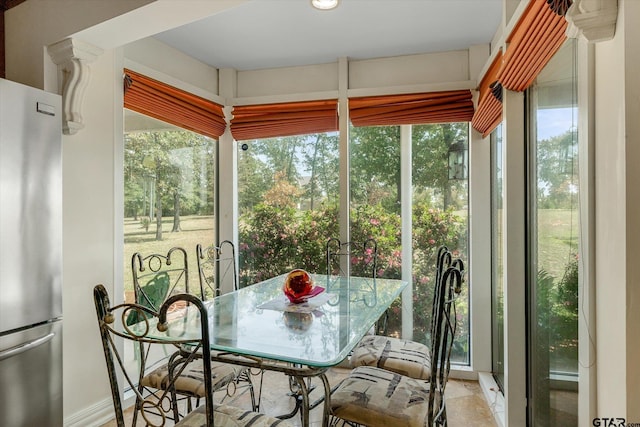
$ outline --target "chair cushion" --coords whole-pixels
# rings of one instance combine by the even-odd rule
[[[379,368],[363,366],[354,369],[331,395],[331,410],[333,415],[341,419],[372,427],[400,426],[413,427],[424,427],[427,422],[429,390],[429,383],[423,380],[418,380]]]
[[[407,376],[418,379],[428,380],[430,378],[431,364],[430,350],[426,345],[413,341],[377,335],[370,335],[364,337],[354,350],[351,356],[351,367],[366,366],[375,366],[379,368],[391,371]]]
[[[244,409],[226,405],[220,405],[215,407],[214,418],[215,427],[243,427],[247,426],[256,427],[289,427],[293,426],[289,422],[260,413],[248,411]],[[177,427],[200,427],[205,426],[206,420],[206,405],[201,405],[175,425]]]
[[[175,382],[176,393],[185,394],[202,397],[206,395],[205,390],[203,366],[202,361],[196,360],[189,363],[182,372]],[[212,383],[214,391],[221,389],[234,380],[236,376],[236,370],[232,365],[221,363],[212,363],[211,368]],[[152,388],[164,390],[168,387],[170,381],[168,367],[166,363],[143,377],[141,385]]]

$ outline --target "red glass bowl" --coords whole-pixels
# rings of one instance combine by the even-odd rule
[[[311,276],[305,270],[299,269],[295,269],[287,274],[283,287],[283,291],[290,301],[296,303],[305,301],[309,298],[316,295],[325,289],[318,287],[314,288]]]

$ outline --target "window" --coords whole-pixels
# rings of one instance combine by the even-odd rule
[[[210,245],[214,242],[214,225],[215,199],[214,188],[215,140],[132,111],[125,109],[124,186],[124,289],[126,302],[134,302],[132,271],[132,255],[138,251],[144,256],[153,253],[166,254],[173,247],[178,246],[186,249],[189,268],[190,291],[197,292],[199,280],[195,252],[196,244]],[[125,349],[126,363],[136,364],[132,349]],[[157,354],[152,360],[162,360],[172,353],[170,348],[164,353]]]
[[[504,391],[504,299],[504,284],[503,257],[504,253],[503,234],[503,151],[502,126],[501,124],[490,135],[491,151],[491,224],[492,258],[491,268],[492,300],[492,372],[499,387]]]
[[[531,181],[529,201],[531,219],[529,234],[530,245],[529,288],[530,303],[529,336],[530,358],[529,369],[532,425],[550,425],[577,426],[578,352],[578,257],[579,228],[578,199],[579,194],[578,177],[576,68],[576,41],[569,39],[538,76],[528,93],[531,113],[530,173]]]
[[[350,132],[350,151],[351,237],[357,239],[372,237],[377,240],[379,257],[378,273],[380,277],[401,278],[402,268],[411,268],[413,300],[413,318],[403,320],[401,307],[406,301],[399,301],[391,307],[388,323],[388,335],[400,336],[403,329],[412,331],[412,339],[428,344],[436,250],[441,245],[445,245],[467,261],[468,179],[449,179],[449,151],[455,143],[461,143],[467,156],[468,123],[410,125],[412,143],[407,150],[402,149],[405,145],[402,140],[400,126],[375,126],[353,127]],[[469,364],[468,290],[465,290],[458,303],[458,331],[452,361]],[[412,185],[411,212],[402,212],[401,187],[405,185]],[[411,183],[401,182],[401,158],[411,155]],[[411,259],[403,260],[401,254],[403,238],[412,242]],[[402,215],[411,215],[412,230],[402,230]]]
[[[124,246],[124,272],[126,301],[133,302],[131,258],[136,251],[144,255],[152,253],[167,253],[171,247],[180,246],[187,250],[189,265],[189,281],[192,287],[198,286],[198,280],[195,250],[197,242],[206,245],[214,242],[214,223],[215,201],[214,188],[215,140],[130,111],[126,109],[125,122],[124,184],[125,201]]]
[[[412,126],[412,182],[413,186],[412,217],[413,266],[412,270],[414,303],[413,316],[414,339],[421,340],[427,335],[430,322],[430,310],[433,294],[435,255],[438,246],[445,245],[468,266],[468,173],[466,169],[468,152],[468,135],[469,123],[422,124]],[[469,316],[469,292],[468,281],[456,303],[457,329],[451,357],[452,363],[469,364],[470,359]],[[464,171],[453,174],[450,153],[456,150],[466,158],[461,162]]]
[[[409,320],[415,339],[427,342],[436,248],[443,243],[467,260],[468,184],[466,179],[449,180],[448,153],[452,145],[461,142],[466,149],[468,134],[468,122],[411,126],[413,145],[405,154],[401,153],[400,126],[376,126],[352,127],[350,131],[350,240],[360,242],[373,237],[378,243],[378,276],[389,278],[401,278],[401,266],[413,265],[415,318]],[[240,286],[244,286],[301,267],[312,272],[325,272],[325,244],[328,238],[340,235],[338,217],[340,185],[348,185],[339,181],[339,140],[336,131],[314,134],[246,140],[238,143],[239,229]],[[413,232],[401,229],[401,156],[414,152],[412,162],[414,186],[413,213]],[[459,305],[459,333],[453,360],[466,364],[469,360],[468,291],[464,292]],[[391,308],[388,329],[390,335],[400,336],[402,332],[401,303],[399,299]],[[401,257],[402,232],[414,243],[412,260],[403,263]]]
[[[325,243],[328,238],[338,235],[338,198],[339,190],[338,167],[338,136],[336,132],[259,139],[243,141],[238,144],[239,255],[240,287],[298,268],[303,268],[312,273],[322,273],[326,272]]]

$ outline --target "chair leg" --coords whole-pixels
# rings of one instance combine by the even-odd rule
[[[385,310],[385,311],[381,317],[380,317],[376,323],[375,328],[375,334],[385,336],[387,336],[388,328],[388,321],[389,315],[388,310]]]
[[[259,380],[258,394],[257,398],[257,402],[256,403],[255,395],[252,395],[252,403],[254,408],[253,410],[257,412],[260,410],[261,403],[262,391],[264,375],[264,369],[260,369],[258,373],[256,374],[255,375],[260,377]],[[248,373],[250,375],[248,376],[254,375],[250,369]],[[253,387],[252,389],[252,394],[253,392]]]
[[[236,378],[236,383],[239,383],[240,381],[244,381],[248,383],[247,387],[249,388],[252,410],[255,412],[259,411],[260,402],[256,403],[255,389],[251,375],[252,375],[250,369],[246,369],[243,373]]]

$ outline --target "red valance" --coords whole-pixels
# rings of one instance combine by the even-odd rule
[[[474,112],[471,91],[467,90],[448,91],[401,95],[396,95],[350,98],[349,102],[350,120],[354,126],[370,126],[435,123],[462,122],[471,120]]]
[[[130,70],[124,69],[124,107],[137,112],[198,133],[217,139],[227,129],[222,106],[211,101]]]
[[[472,126],[485,137],[502,121],[502,86],[497,79],[498,72],[502,64],[502,54],[500,51],[492,62],[482,79],[478,88],[479,96],[478,106],[474,114],[472,121]]]
[[[310,101],[255,105],[239,106],[234,107],[231,123],[231,131],[235,140],[244,140],[297,135],[334,131],[338,131],[338,100],[322,100],[320,101]]]
[[[504,88],[514,91],[523,91],[528,88],[540,72],[563,43],[566,38],[565,32],[568,24],[564,17],[569,0],[530,0],[528,6],[506,41],[508,45],[503,58],[503,65],[498,74],[498,79]]]

